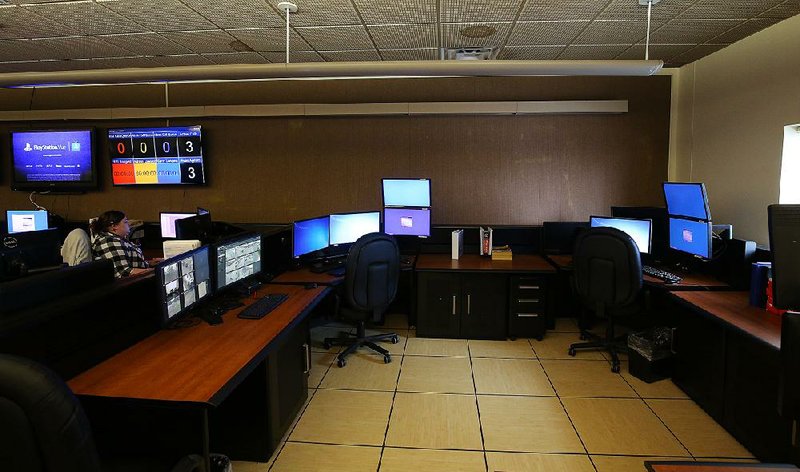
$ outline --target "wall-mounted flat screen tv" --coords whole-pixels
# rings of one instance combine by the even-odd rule
[[[97,177],[94,150],[94,131],[90,129],[78,129],[76,130],[41,130],[19,131],[11,133],[11,144],[12,190],[67,191],[97,188]]]
[[[111,163],[113,184],[118,186],[137,185],[153,185],[164,184],[169,185],[206,184],[202,144],[202,133],[201,126],[178,127],[108,129],[109,152]]]

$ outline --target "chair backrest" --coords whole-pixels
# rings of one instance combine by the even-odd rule
[[[388,307],[396,295],[399,277],[400,262],[397,242],[393,237],[382,233],[370,233],[359,238],[351,247],[347,257],[345,279],[346,300],[351,307],[359,311],[372,312],[374,321],[379,321],[379,317]]]
[[[67,236],[61,249],[61,253],[64,263],[70,266],[73,266],[91,261],[92,257],[91,244],[89,236],[83,229],[77,228],[71,231]]]
[[[592,228],[577,237],[573,255],[576,290],[586,306],[594,307],[617,308],[633,303],[642,287],[642,271],[639,250],[630,236],[615,228],[600,227]]]
[[[48,369],[28,359],[0,353],[0,470],[20,472],[99,472],[100,464],[87,419],[79,403],[64,382]]]

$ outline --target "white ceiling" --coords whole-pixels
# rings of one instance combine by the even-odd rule
[[[332,61],[434,60],[439,58],[439,48],[489,46],[498,50],[498,60],[573,59],[644,59],[647,7],[633,0],[295,0],[300,10],[291,16],[291,62]],[[285,20],[275,0],[84,0],[55,2],[48,0],[2,0],[10,3],[0,7],[0,72],[42,71],[187,65],[284,62],[285,58]],[[800,0],[663,0],[653,6],[650,59],[663,59],[668,67],[689,63],[800,12]],[[467,37],[465,28],[476,25],[490,26],[491,35],[481,38]]]

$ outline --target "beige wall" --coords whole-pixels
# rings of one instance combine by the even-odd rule
[[[678,120],[670,175],[679,179],[706,182],[712,214],[715,223],[733,223],[735,236],[753,240],[762,245],[768,245],[767,205],[778,202],[783,134],[784,125],[800,122],[800,14],[773,26],[702,59],[681,68],[677,81]]]

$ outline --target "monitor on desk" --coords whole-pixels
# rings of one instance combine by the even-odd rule
[[[63,242],[59,229],[45,229],[47,230],[23,232],[7,235],[0,237],[0,280],[14,278],[41,271],[60,268],[63,260],[59,251]]]
[[[383,198],[384,206],[389,207],[431,207],[430,183],[430,179],[392,179],[386,178],[382,180]]]
[[[45,210],[7,210],[7,227],[9,234],[31,231],[38,231],[48,229],[48,212]]]
[[[371,212],[365,212],[342,214],[331,214],[329,224],[329,243],[331,246],[336,245],[354,243],[363,235],[380,231],[380,212],[375,211]]]
[[[246,234],[231,238],[216,244],[212,248],[212,259],[214,263],[215,283],[215,289],[220,290],[246,278],[261,273],[262,264],[261,243],[261,234]]]
[[[668,215],[676,217],[689,218],[707,221],[711,219],[706,190],[703,183],[693,183],[663,182],[663,188]]]
[[[711,252],[711,222],[705,221],[697,221],[690,219],[669,217],[669,244],[672,249],[697,257],[704,259],[709,259]]]
[[[621,217],[605,217],[591,216],[590,221],[590,227],[610,227],[615,228],[629,235],[634,240],[641,254],[649,254],[651,251],[652,227],[652,221],[648,219],[620,218]]]
[[[770,248],[772,255],[773,301],[774,306],[781,309],[800,310],[800,205],[768,205],[768,223]]]
[[[178,239],[190,240],[195,239],[199,240],[205,244],[211,241],[213,234],[210,214],[198,214],[175,220],[175,232]]]
[[[330,217],[326,216],[303,220],[293,222],[293,237],[292,254],[294,258],[298,258],[304,255],[327,248],[330,240]]]
[[[413,209],[411,208],[384,208],[384,233],[396,236],[406,236],[429,237],[431,234],[431,226],[430,209],[424,208]]]
[[[165,212],[160,212],[160,225],[162,238],[176,238],[176,222],[177,220],[195,216],[195,213]]]
[[[173,323],[184,316],[201,301],[210,296],[212,292],[210,261],[210,252],[207,245],[194,250],[166,260],[157,265],[155,269],[158,284],[159,300],[162,310],[162,322],[165,326]]]

